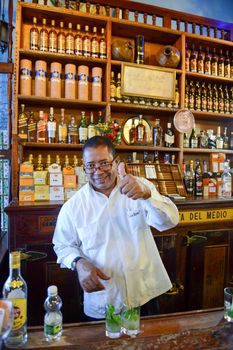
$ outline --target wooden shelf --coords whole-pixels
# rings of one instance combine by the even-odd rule
[[[125,151],[154,151],[171,152],[179,152],[180,150],[180,148],[175,148],[177,147],[172,148],[164,147],[144,146],[134,145],[118,145],[120,146],[116,146],[117,151],[118,150]]]
[[[197,40],[198,45],[206,46],[211,46],[216,47],[216,45],[220,47],[220,46],[223,47],[224,45],[227,46],[233,47],[233,42],[230,41],[217,38],[214,38],[202,35],[189,33],[185,32],[185,38],[188,40],[185,40],[191,43],[191,44],[195,41],[193,40]]]
[[[85,109],[102,108],[106,106],[106,102],[85,101],[62,98],[40,97],[34,96],[30,96],[18,95],[18,99],[20,103],[26,102],[24,103],[30,106],[37,106],[38,108],[39,104],[41,107],[45,106],[49,106],[49,107],[53,106],[60,107],[73,108],[75,107]]]
[[[129,112],[130,114],[134,113],[138,113],[143,112],[141,113],[149,114],[152,112],[158,112],[161,114],[168,114],[175,113],[179,110],[178,109],[172,108],[163,108],[150,106],[144,105],[135,104],[119,103],[111,102],[110,104],[112,113],[113,112]]]
[[[29,58],[33,60],[41,59],[45,59],[48,62],[54,62],[54,60],[61,63],[73,63],[77,64],[78,62],[87,64],[90,66],[96,66],[98,63],[98,66],[106,66],[108,60],[104,59],[88,57],[73,55],[55,53],[39,51],[35,50],[29,50],[19,49],[20,58]]]
[[[233,115],[229,113],[229,114],[220,113],[210,112],[205,112],[193,110],[191,110],[191,111],[195,117],[196,118],[201,119],[206,119],[210,120],[217,119],[221,120],[222,119],[232,119],[233,117]]]
[[[207,153],[205,154],[212,153],[217,153],[232,154],[233,156],[233,150],[219,149],[208,149],[192,148],[184,148],[183,151],[185,153],[197,153],[195,154],[200,153],[198,154],[203,153]]]
[[[210,81],[212,81],[218,83],[222,82],[227,83],[233,83],[233,79],[229,78],[221,77],[217,76],[209,75],[193,72],[187,72],[186,70],[185,74],[188,78],[191,77],[197,79],[204,79]]]

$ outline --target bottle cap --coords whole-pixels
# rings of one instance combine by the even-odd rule
[[[49,296],[52,295],[57,295],[58,290],[57,287],[58,286],[52,285],[48,287],[47,292],[48,290],[48,294]]]

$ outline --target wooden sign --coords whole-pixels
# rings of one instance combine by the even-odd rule
[[[122,63],[121,68],[121,91],[122,95],[135,96],[150,98],[153,98],[161,100],[175,100],[175,94],[176,72],[171,69],[151,66],[134,64],[128,63]]]
[[[206,222],[223,221],[233,220],[233,208],[226,208],[222,209],[216,209],[202,210],[182,211],[179,212],[180,220],[179,224],[200,223]]]

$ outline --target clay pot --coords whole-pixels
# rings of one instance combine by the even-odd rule
[[[155,57],[156,61],[157,61],[158,65],[165,67],[175,68],[179,65],[180,59],[180,52],[177,48],[173,46],[168,45],[163,47],[158,51],[158,52]]]
[[[129,41],[121,40],[117,40],[113,42],[111,46],[111,51],[112,59],[116,60],[125,61],[129,62],[132,61],[133,55],[133,47]]]

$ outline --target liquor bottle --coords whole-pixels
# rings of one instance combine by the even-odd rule
[[[25,112],[25,105],[23,104],[21,104],[21,111],[18,118],[18,136],[21,140],[26,141],[27,141],[28,137],[28,117],[26,113]]]
[[[211,149],[216,149],[216,136],[214,134],[212,129],[208,129],[207,131],[208,139],[208,148]]]
[[[195,196],[199,197],[203,195],[203,184],[202,171],[201,167],[200,162],[199,160],[196,161],[195,178]]]
[[[44,167],[42,161],[42,155],[40,154],[39,153],[38,158],[37,165],[35,170],[38,171],[43,171],[44,169]]]
[[[72,30],[72,23],[68,23],[68,33],[66,35],[66,40],[65,38],[66,46],[65,44],[66,48],[66,54],[74,54],[74,36]]]
[[[70,166],[69,162],[69,158],[68,155],[65,155],[64,163],[63,168],[66,168]]]
[[[219,149],[223,149],[223,138],[221,136],[221,128],[219,125],[217,128],[216,143],[216,148]]]
[[[219,52],[218,65],[218,76],[223,77],[224,77],[224,58],[222,53],[222,49],[221,48]]]
[[[205,134],[205,130],[201,130],[200,133],[200,135],[198,139],[199,143],[198,141],[198,147],[203,149],[208,148],[208,136]]]
[[[48,32],[46,28],[46,20],[47,19],[43,18],[42,23],[43,25],[41,30],[40,31],[40,44],[39,49],[42,51],[48,51]]]
[[[224,113],[229,114],[230,112],[230,105],[229,101],[230,103],[229,98],[228,88],[225,84],[223,93],[224,97]]]
[[[39,48],[39,32],[37,26],[37,18],[35,17],[33,17],[33,25],[30,30],[30,49],[33,50],[38,50]]]
[[[213,112],[213,107],[212,92],[212,88],[211,83],[208,84],[207,95],[207,111],[209,112]]]
[[[130,144],[134,144],[136,140],[136,131],[135,120],[133,117],[131,126],[129,130],[129,142]]]
[[[230,78],[230,69],[231,71],[230,63],[229,52],[227,49],[225,58],[224,71],[224,75],[226,78]]]
[[[167,123],[167,129],[165,133],[164,140],[165,147],[170,147],[168,148],[174,147],[174,132],[171,126],[171,122]]]
[[[162,146],[162,142],[163,130],[161,126],[160,125],[160,119],[156,119],[155,122],[155,126],[153,128],[153,145],[156,146]]]
[[[60,156],[58,155],[56,155],[56,159],[55,163],[58,165],[61,165]]]
[[[193,126],[189,141],[190,147],[191,148],[197,148],[198,146],[198,138],[195,131],[195,124],[194,127]]]
[[[233,50],[231,53],[230,68],[230,77],[232,80],[233,76]]]
[[[222,84],[220,84],[218,90],[218,109],[219,113],[224,113],[224,96],[222,86]]]
[[[184,133],[183,142],[183,147],[185,148],[189,148],[190,147],[188,134],[186,133]]]
[[[35,136],[37,136],[36,127],[36,122],[34,118],[34,113],[32,110],[30,113],[30,116],[28,120],[28,142],[36,142],[37,137]]]
[[[144,143],[145,141],[145,127],[142,120],[142,115],[139,115],[139,122],[137,126],[136,127],[136,142],[139,143]]]
[[[175,94],[175,100],[173,104],[174,109],[175,108],[179,108],[179,102],[180,98],[179,89],[178,82],[176,79]]]
[[[45,143],[47,140],[47,123],[44,117],[44,113],[43,111],[39,111],[39,119],[37,123],[37,142]]]
[[[87,141],[87,127],[86,122],[85,111],[82,111],[81,114],[81,120],[78,132],[79,134],[79,141],[82,145],[83,144]]]
[[[209,47],[207,47],[206,50],[204,64],[204,73],[208,75],[212,74],[211,73],[211,60],[210,56]]]
[[[62,306],[62,301],[59,295],[58,294],[57,286],[53,285],[48,287],[47,291],[48,295],[44,303],[44,307],[46,311],[46,313],[44,319],[44,334],[47,341],[57,341],[61,338],[62,332],[62,325],[63,321],[62,314],[60,310]]]
[[[190,60],[190,71],[193,72],[197,72],[197,61],[195,49],[195,45],[193,43],[192,46]]]
[[[211,64],[211,73],[213,76],[217,76],[218,74],[218,66],[217,62],[216,49],[214,48],[213,50]]]
[[[232,190],[232,185],[230,169],[229,165],[229,161],[226,160],[224,163],[224,171],[221,177],[222,181],[222,197],[227,198],[231,198]]]
[[[186,165],[186,172],[184,177],[184,181],[188,197],[192,197],[194,194],[195,183],[194,176],[193,166],[193,162],[192,160],[189,162],[191,163]]]
[[[53,52],[56,53],[57,51],[57,32],[55,30],[55,20],[52,20],[51,23],[52,28],[51,29],[49,32],[48,37],[48,42],[49,52]]]
[[[193,81],[191,79],[189,87],[189,109],[194,109],[194,101],[195,89]]]
[[[61,111],[61,115],[60,122],[58,126],[58,142],[61,143],[67,143],[67,136],[68,130],[66,122],[65,124],[65,119],[64,110],[62,107]]]
[[[202,51],[202,46],[199,46],[197,60],[197,72],[201,74],[205,73],[204,72],[204,61]]]
[[[64,23],[62,22],[60,22],[60,30],[57,37],[57,52],[60,53],[64,54],[66,50],[66,37],[64,31],[63,32],[64,27]]]
[[[80,56],[82,55],[83,51],[83,43],[82,39],[81,30],[80,24],[77,24],[77,34],[75,35],[74,42],[74,51],[75,55]]]
[[[102,112],[100,110],[98,113],[98,121],[96,125],[96,135],[101,135],[102,133],[103,120],[102,116]]]
[[[231,131],[229,145],[229,147],[232,151],[233,149],[233,131]]]
[[[34,169],[33,156],[33,154],[29,154],[28,163],[33,166],[33,170]]]
[[[51,164],[51,158],[50,154],[48,154],[46,160],[45,170],[48,171],[49,167]]]
[[[4,284],[3,289],[3,296],[4,298],[12,300],[14,311],[14,315],[13,324],[10,332],[6,340],[6,346],[11,348],[21,346],[27,341],[27,286],[25,281],[21,275],[20,268],[20,251],[15,251],[10,253],[9,260],[9,276]]]
[[[75,116],[73,115],[71,115],[71,117],[70,121],[68,125],[68,144],[77,144],[78,142],[78,128],[75,120]]]
[[[233,113],[233,86],[231,86],[229,90],[229,107],[230,113]]]
[[[185,86],[185,95],[184,108],[187,109],[189,108],[189,83],[186,79]]]
[[[94,123],[94,119],[93,112],[90,112],[90,122],[87,128],[87,138],[89,139],[94,136],[96,136],[96,127]]]
[[[196,84],[195,89],[194,104],[194,109],[198,111],[201,111],[201,89],[199,81],[197,81]]]
[[[50,107],[50,112],[49,119],[47,123],[48,140],[48,143],[55,143],[56,141],[56,121],[54,117],[54,111],[53,107]]]
[[[189,72],[190,70],[190,56],[189,51],[187,46],[187,42],[186,44],[185,59],[185,70]]]
[[[97,28],[95,27],[93,27],[93,33],[91,41],[91,57],[98,58],[99,56],[99,43],[97,37]]]
[[[99,43],[99,57],[102,59],[106,59],[107,57],[107,48],[105,36],[105,29],[103,28],[101,28],[101,35]]]
[[[229,139],[227,135],[227,127],[224,127],[223,142],[223,149],[228,149],[229,147]]]
[[[207,170],[207,164],[206,160],[203,160],[203,172],[202,176],[203,186],[203,196],[204,198],[208,198],[209,194],[209,187],[210,175]]]
[[[118,103],[119,102],[121,103],[122,102],[121,87],[121,73],[118,73],[117,76],[116,92],[116,96],[115,97]]]
[[[219,110],[218,107],[218,91],[217,86],[215,83],[213,87],[212,97],[213,103],[213,107],[212,105],[213,112],[217,112],[217,114]]]
[[[90,57],[91,55],[91,45],[89,33],[89,27],[87,24],[85,27],[85,33],[83,37],[83,55],[86,57]]]
[[[201,110],[203,111],[207,111],[207,91],[205,83],[206,82],[202,82],[201,91]]]
[[[110,88],[110,100],[111,102],[115,102],[116,100],[116,86],[114,76],[114,71],[111,71],[111,75]]]
[[[78,159],[76,155],[74,155],[73,160],[72,168],[73,167],[74,168],[78,166]]]
[[[135,38],[135,55],[134,62],[137,64],[144,64],[144,36],[142,35],[137,35]]]

